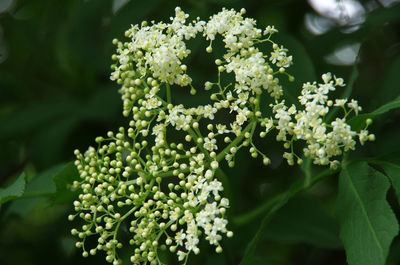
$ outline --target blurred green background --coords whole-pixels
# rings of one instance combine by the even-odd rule
[[[129,0],[0,0],[0,188],[11,184],[21,172],[25,172],[28,182],[26,193],[22,198],[2,205],[0,211],[0,265],[59,264],[106,264],[103,254],[84,259],[74,245],[74,238],[68,233],[73,226],[66,219],[72,208],[72,195],[54,202],[55,185],[52,180],[55,172],[66,163],[73,160],[73,149],[85,150],[94,143],[94,138],[128,123],[121,115],[122,107],[117,85],[109,80],[113,37],[122,39],[125,29],[144,20],[167,21],[178,5],[193,18],[197,16],[206,19],[223,8],[247,9],[246,16],[255,18],[260,29],[272,24],[281,31],[274,39],[286,46],[294,58],[294,65],[287,71],[296,77],[295,83],[283,82],[288,93],[297,96],[303,82],[318,80],[321,74],[329,71],[345,78],[347,84],[352,77],[354,81],[351,97],[359,100],[364,112],[369,112],[400,95],[400,5],[394,0],[339,1],[317,0],[304,1],[296,0],[185,0]],[[266,229],[258,246],[254,265],[346,264],[345,254],[338,236],[338,227],[334,215],[337,177],[330,177],[294,199],[277,214]],[[247,211],[286,188],[304,175],[299,167],[289,168],[281,157],[283,151],[279,144],[271,144],[273,138],[262,144],[271,156],[271,167],[263,167],[261,161],[250,159],[247,153],[240,154],[236,168],[227,170],[235,196],[230,215],[236,216]],[[353,157],[371,157],[400,151],[400,112],[395,110],[376,120],[371,129],[378,137],[374,143],[369,143],[352,153]],[[247,243],[254,235],[259,219],[246,226],[231,225],[236,237],[224,241],[224,254],[216,255],[213,249],[204,244],[200,256],[191,256],[188,264],[239,264]],[[199,69],[193,73],[202,83],[215,74],[213,67],[206,67],[212,61],[203,58],[205,46],[194,45],[188,64]],[[179,90],[175,96],[177,101],[195,105],[203,98],[199,90],[199,97],[189,97],[189,91]],[[400,264],[400,240],[396,237],[387,264]],[[388,196],[399,218],[399,205],[390,191]],[[175,264],[175,257],[166,257],[168,264]]]

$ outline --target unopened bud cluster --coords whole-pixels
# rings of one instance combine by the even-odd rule
[[[177,7],[170,23],[156,23],[136,25],[126,32],[127,42],[113,41],[117,48],[117,53],[111,57],[116,61],[110,78],[120,84],[123,103],[123,115],[131,118],[127,128],[122,127],[115,133],[110,131],[106,137],[96,137],[97,148],[91,147],[83,154],[77,150],[75,163],[80,173],[80,181],[74,182],[73,187],[82,191],[74,205],[76,214],[70,216],[71,221],[77,216],[84,220],[83,226],[71,232],[79,238],[76,246],[83,249],[83,256],[94,255],[101,250],[105,252],[107,261],[117,265],[121,263],[117,250],[125,244],[130,244],[132,249],[131,262],[135,264],[163,264],[158,255],[163,249],[177,254],[179,260],[186,264],[189,253],[199,254],[199,243],[202,237],[213,245],[218,253],[222,251],[220,242],[224,234],[229,237],[234,234],[227,229],[226,211],[229,207],[229,200],[223,197],[223,186],[218,177],[221,163],[225,160],[232,168],[235,164],[235,155],[240,149],[248,148],[252,157],[261,156],[264,164],[270,164],[270,159],[252,142],[258,135],[263,138],[272,131],[277,132],[276,139],[284,142],[284,147],[290,150],[283,155],[290,164],[301,163],[301,156],[310,157],[315,164],[337,166],[339,162],[335,160],[342,152],[355,148],[357,135],[361,144],[374,138],[366,129],[359,132],[352,131],[346,120],[351,112],[357,115],[361,109],[355,100],[340,99],[335,101],[329,100],[328,93],[343,85],[343,80],[328,73],[323,76],[323,84],[311,83],[304,84],[297,106],[286,106],[284,98],[285,92],[279,82],[279,76],[294,80],[285,70],[294,62],[287,49],[271,40],[271,36],[278,31],[269,25],[265,30],[257,29],[255,20],[243,17],[245,11],[223,10],[206,21],[198,19],[188,23],[188,15]],[[212,44],[218,34],[222,37],[226,51],[216,62],[215,80],[205,82],[203,88],[194,88],[184,61],[190,53],[185,41],[200,36],[210,42],[205,52],[213,53]],[[199,89],[211,91],[210,104],[190,108],[174,103],[171,97],[173,86],[187,87],[193,95]],[[331,108],[343,108],[343,115],[328,123],[324,120]],[[231,122],[215,122],[215,116],[219,111],[230,112],[233,118]],[[130,232],[130,242],[122,242],[120,235],[122,225]],[[302,153],[295,153],[294,142],[303,140],[307,144]],[[220,77],[224,74],[234,74],[234,83],[223,84]],[[264,54],[258,47],[267,44],[271,47],[271,54]],[[263,93],[270,95],[270,104],[260,101]],[[184,132],[181,141],[171,136],[177,131]],[[90,237],[95,238],[96,244],[87,242]]]

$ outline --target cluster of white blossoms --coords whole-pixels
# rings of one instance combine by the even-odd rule
[[[327,73],[322,76],[324,84],[310,83],[304,84],[299,101],[301,105],[301,109],[297,109],[295,105],[287,107],[283,101],[273,106],[273,111],[278,122],[276,129],[278,129],[277,141],[285,141],[284,146],[292,151],[284,153],[284,156],[290,165],[293,165],[296,157],[301,164],[302,159],[293,152],[293,143],[297,140],[302,140],[306,141],[306,146],[303,151],[305,156],[311,158],[315,164],[324,165],[330,165],[331,168],[336,168],[340,165],[340,161],[331,159],[340,155],[345,151],[351,150],[355,149],[356,141],[354,138],[358,135],[361,144],[368,140],[374,140],[375,136],[364,129],[358,133],[352,130],[350,126],[346,122],[346,118],[352,111],[356,114],[362,109],[354,99],[346,105],[347,99],[336,99],[335,103],[328,98],[328,92],[336,90],[335,86],[344,86],[343,78],[332,77],[331,73]],[[334,121],[327,123],[323,119],[328,113],[331,106],[344,108],[344,116],[341,118],[337,117]],[[368,119],[368,123],[372,122]]]
[[[355,100],[339,99],[334,102],[328,99],[328,93],[343,85],[343,80],[328,74],[323,75],[323,84],[311,83],[304,84],[298,105],[287,106],[284,99],[285,91],[279,83],[279,76],[295,79],[285,71],[293,62],[288,50],[272,41],[271,36],[278,31],[269,25],[265,30],[257,29],[255,20],[243,17],[245,11],[223,10],[206,21],[197,19],[188,24],[188,15],[177,7],[170,23],[144,23],[132,27],[124,34],[130,39],[125,42],[113,40],[118,50],[112,58],[116,62],[112,67],[111,79],[120,84],[123,103],[123,115],[132,117],[127,128],[121,127],[117,133],[108,132],[106,137],[97,137],[98,148],[91,147],[83,154],[77,150],[75,163],[80,173],[80,181],[75,181],[72,188],[81,190],[79,197],[74,203],[76,214],[70,215],[71,221],[78,215],[84,222],[81,228],[71,231],[80,238],[76,246],[83,249],[83,256],[94,255],[100,251],[106,252],[106,260],[116,265],[122,262],[116,250],[129,242],[132,249],[131,260],[132,264],[163,264],[159,256],[160,251],[169,251],[177,254],[179,260],[186,264],[190,253],[199,254],[199,241],[203,238],[213,245],[218,253],[222,251],[221,242],[224,234],[230,237],[234,234],[227,229],[226,211],[229,207],[229,200],[223,196],[222,173],[220,165],[224,160],[232,168],[235,164],[235,156],[240,149],[248,148],[252,157],[261,156],[264,164],[270,164],[270,159],[254,144],[253,139],[258,135],[263,138],[272,131],[277,132],[276,140],[284,142],[284,147],[291,151],[283,154],[290,165],[301,162],[301,156],[310,157],[315,164],[337,167],[339,163],[336,159],[344,151],[354,149],[357,136],[361,144],[375,137],[365,129],[355,133],[345,120],[352,111],[356,116],[361,109]],[[183,61],[191,54],[184,41],[200,36],[210,43],[205,51],[212,53],[212,44],[219,34],[227,51],[215,61],[217,73],[214,81],[205,81],[203,89],[211,92],[210,104],[189,108],[173,102],[171,95],[174,86],[188,87],[192,94],[199,90],[193,87],[191,78],[187,73],[188,68]],[[328,123],[326,117],[331,108],[343,108],[344,116]],[[302,154],[295,154],[294,143],[300,139],[306,143]],[[231,115],[225,122],[217,122],[216,114],[222,111]],[[233,83],[223,84],[220,77],[224,74],[234,75]],[[130,232],[128,242],[123,242],[122,229]],[[267,43],[271,54],[264,54],[259,48]],[[262,102],[261,97],[264,92],[269,95],[270,102]]]

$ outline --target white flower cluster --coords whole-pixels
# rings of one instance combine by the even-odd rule
[[[357,101],[353,100],[347,104],[347,109],[345,104],[348,99],[337,99],[333,105],[333,101],[328,99],[328,93],[335,90],[335,86],[344,86],[343,79],[334,77],[329,73],[322,76],[324,84],[310,83],[304,84],[299,101],[304,109],[300,110],[293,105],[290,108],[286,107],[283,101],[273,106],[273,111],[278,122],[278,130],[277,141],[285,141],[285,148],[292,148],[292,152],[283,154],[290,165],[294,164],[295,155],[293,151],[293,143],[297,140],[305,140],[307,145],[303,150],[305,156],[312,158],[315,164],[324,165],[330,164],[331,168],[335,168],[340,164],[339,161],[330,158],[341,155],[343,151],[353,150],[357,142],[353,139],[357,134],[346,122],[346,118],[353,110],[356,114],[362,109],[358,105]],[[344,113],[342,118],[337,118],[329,124],[325,123],[324,118],[329,113],[329,108],[333,106],[343,107]],[[368,135],[368,131],[362,130],[359,135],[363,134],[367,136],[360,136],[360,141],[362,145],[366,140],[374,140],[374,135]],[[297,156],[298,159],[302,160]]]
[[[202,237],[215,247],[218,253],[222,251],[221,242],[224,233],[229,237],[234,234],[227,229],[226,211],[229,207],[229,200],[223,196],[221,161],[225,160],[232,168],[235,164],[235,156],[240,149],[248,147],[252,157],[261,156],[264,164],[270,164],[270,159],[252,142],[258,131],[261,139],[274,129],[278,130],[277,140],[285,142],[283,146],[291,150],[283,155],[292,165],[295,157],[300,164],[301,158],[294,153],[293,143],[298,140],[305,140],[304,156],[311,157],[316,164],[337,166],[338,162],[335,158],[343,152],[356,147],[354,138],[358,136],[361,143],[374,138],[366,129],[359,132],[352,131],[346,120],[350,112],[357,114],[361,109],[354,100],[347,103],[347,99],[332,101],[328,99],[328,93],[343,84],[343,80],[327,74],[323,76],[324,84],[308,83],[304,85],[299,101],[300,107],[285,105],[283,88],[279,83],[279,76],[285,75],[293,82],[293,77],[285,72],[293,60],[284,47],[272,41],[271,36],[278,31],[269,25],[264,31],[257,28],[254,20],[243,17],[245,10],[237,11],[224,9],[205,22],[198,18],[190,23],[186,21],[188,16],[178,7],[170,23],[158,23],[135,25],[126,32],[128,42],[112,41],[117,47],[117,53],[111,57],[116,62],[112,67],[111,79],[121,85],[124,116],[131,116],[128,129],[121,127],[118,133],[109,132],[106,138],[97,137],[98,148],[91,148],[83,154],[76,150],[76,164],[82,179],[74,183],[73,188],[82,190],[78,200],[74,202],[76,214],[70,216],[71,220],[78,216],[86,223],[79,229],[73,229],[72,233],[80,238],[76,246],[83,249],[83,256],[93,255],[100,251],[107,252],[106,260],[120,265],[117,249],[122,247],[124,243],[119,235],[120,228],[127,226],[131,237],[129,242],[133,247],[132,264],[163,264],[158,253],[166,249],[177,254],[178,258],[186,264],[189,253],[200,253],[199,244]],[[203,89],[212,92],[209,104],[188,108],[181,104],[174,104],[171,94],[172,86],[189,86],[192,94],[197,91],[191,84],[192,80],[183,61],[191,53],[184,42],[199,35],[211,43],[205,50],[212,53],[212,42],[220,35],[227,51],[216,61],[217,81],[206,81]],[[325,118],[332,107],[343,108],[345,115],[327,124]],[[222,111],[231,115],[230,122],[216,121],[216,115]],[[222,85],[221,76],[226,73],[234,74],[234,82]],[[89,250],[85,243],[87,237],[96,237],[97,244]],[[273,51],[268,55],[264,54],[258,46],[269,43]],[[270,106],[260,100],[263,93],[269,94]]]
[[[229,204],[228,199],[222,198],[220,194],[223,190],[222,183],[215,178],[215,171],[218,167],[218,162],[212,161],[209,166],[203,153],[196,154],[195,149],[185,150],[183,144],[170,143],[169,148],[153,146],[153,155],[146,155],[146,163],[140,156],[148,144],[146,140],[131,146],[130,143],[135,139],[135,130],[126,132],[121,126],[119,134],[108,133],[108,139],[99,138],[95,139],[100,145],[98,149],[90,148],[83,156],[79,151],[75,152],[77,158],[76,165],[83,181],[74,183],[74,188],[83,190],[78,200],[73,203],[78,214],[70,216],[71,221],[78,215],[87,222],[80,231],[73,229],[72,234],[76,235],[83,240],[76,243],[78,247],[83,248],[83,256],[93,255],[100,251],[105,251],[107,255],[106,260],[118,265],[120,261],[116,250],[124,245],[118,238],[118,230],[122,223],[130,224],[129,230],[132,234],[132,238],[129,243],[136,247],[131,259],[132,263],[137,264],[148,262],[152,264],[162,264],[158,258],[158,247],[167,245],[172,253],[176,251],[180,260],[187,259],[188,254],[192,252],[198,255],[199,234],[201,230],[211,245],[215,245],[217,253],[223,250],[218,242],[222,239],[221,232],[231,237],[233,233],[226,229],[227,221],[224,217]],[[89,250],[85,248],[85,238],[97,235],[97,246]],[[179,180],[177,184],[169,183],[165,192],[160,185],[164,178],[175,176]]]
[[[142,27],[135,25],[130,30],[126,31],[125,35],[133,40],[128,43],[118,43],[117,52],[120,54],[119,59],[120,66],[112,73],[112,80],[117,80],[120,76],[120,72],[128,66],[132,66],[143,76],[150,72],[152,73],[153,77],[158,79],[162,82],[166,82],[170,84],[177,84],[183,86],[190,84],[191,78],[185,73],[186,67],[180,62],[189,55],[191,51],[186,48],[184,40],[188,40],[196,36],[198,32],[202,32],[204,23],[203,21],[194,21],[188,25],[184,25],[188,16],[177,7],[175,17],[170,19],[173,21],[169,24],[161,23],[150,25],[146,23],[142,23]]]

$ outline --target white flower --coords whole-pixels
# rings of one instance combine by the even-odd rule
[[[358,115],[358,112],[362,110],[363,109],[359,106],[357,101],[353,99],[352,98],[351,102],[347,103],[347,106],[355,111],[356,115]]]
[[[180,250],[178,250],[177,255],[178,255],[178,259],[179,261],[183,261],[185,258],[187,254],[187,253],[184,252]]]
[[[243,105],[247,103],[249,97],[249,93],[248,92],[242,93],[244,92],[240,93],[239,93],[237,102],[239,105]]]
[[[214,119],[214,115],[217,111],[218,110],[210,105],[205,105],[204,108],[204,117],[207,118],[211,119],[212,120]]]
[[[218,146],[216,144],[216,140],[215,138],[211,139],[210,140],[207,136],[205,139],[204,137],[204,143],[203,145],[206,150],[210,151],[210,152],[218,149]]]
[[[322,75],[322,78],[325,84],[329,83],[330,82],[332,78],[332,74],[330,73],[326,73]]]
[[[347,101],[347,99],[336,99],[335,102],[334,106],[343,107]]]
[[[226,208],[229,207],[229,200],[226,198],[222,198],[220,204],[221,206]]]
[[[359,133],[359,140],[362,146],[368,139],[368,132],[369,134],[368,130],[361,130]]]
[[[238,114],[236,116],[236,121],[238,125],[243,125],[244,122],[247,121],[247,117],[251,112],[246,108],[242,108],[244,109],[239,109],[237,110]]]
[[[220,124],[218,124],[217,123],[216,128],[219,134],[224,134],[230,132],[226,129],[226,125]]]
[[[177,245],[181,246],[183,245],[183,241],[186,237],[186,234],[182,232],[184,231],[182,230],[180,230],[180,231],[176,233],[175,237],[175,241],[177,244]]]
[[[265,35],[269,34],[273,34],[279,31],[277,29],[276,30],[274,26],[267,26],[263,33]]]
[[[211,181],[207,187],[208,190],[214,194],[214,196],[218,195],[219,191],[222,191],[223,190],[222,183],[215,179],[212,182]]]
[[[185,127],[190,125],[192,118],[190,115],[185,115],[184,113],[184,109],[182,105],[180,105],[175,107],[170,111],[170,112],[166,120],[168,122],[178,130],[180,130]]]
[[[148,100],[147,101],[146,108],[148,109],[152,109],[157,108],[162,105],[161,101],[160,101],[155,97],[153,97]]]

